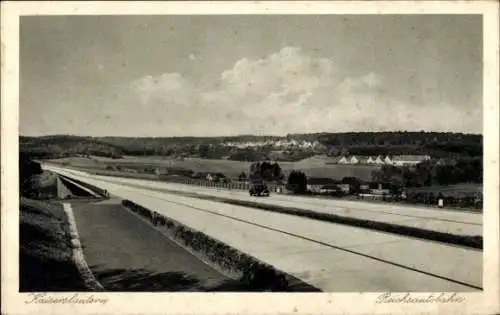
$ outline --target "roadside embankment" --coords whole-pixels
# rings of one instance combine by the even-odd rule
[[[68,220],[60,203],[34,200],[20,197],[19,251],[19,292],[50,291],[89,291],[84,282],[73,260],[73,250]]]
[[[69,218],[63,207],[61,199],[88,198],[89,193],[67,181],[62,180],[60,176],[52,172],[43,170],[36,173],[26,174],[20,191],[19,224],[19,292],[58,291],[92,291],[96,288],[89,285],[82,275],[75,260],[75,240],[72,236]]]
[[[160,214],[153,210],[145,208],[129,200],[122,200],[123,206],[151,223],[156,229],[160,230],[163,234],[191,252],[195,256],[204,261],[231,278],[240,281],[250,291],[321,291],[295,278],[278,270],[273,267],[260,261],[255,258],[225,244],[201,232],[195,230],[177,221]]]

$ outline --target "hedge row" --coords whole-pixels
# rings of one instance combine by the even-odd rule
[[[107,191],[103,189],[93,185],[87,183],[76,179],[72,177],[65,176],[60,174],[58,174],[61,178],[69,180],[74,182],[104,197],[109,198],[109,195]]]
[[[224,271],[224,273],[232,275],[236,277],[251,291],[290,291],[292,283],[295,285],[298,283],[304,287],[308,287],[308,291],[319,291],[319,290],[301,282],[301,281],[276,269],[271,266],[260,261],[255,258],[229,246],[203,233],[190,228],[172,219],[166,217],[155,211],[150,210],[128,200],[123,200],[122,205],[126,208],[134,212],[149,221],[155,226],[164,230],[175,240],[204,258]]]

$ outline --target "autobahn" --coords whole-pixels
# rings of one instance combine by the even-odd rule
[[[479,290],[482,286],[482,251],[421,240],[402,236],[324,222],[257,209],[192,198],[152,188],[168,188],[174,190],[233,196],[237,198],[249,198],[244,192],[220,191],[185,185],[162,183],[92,175],[82,172],[44,165],[45,168],[107,190],[113,195],[130,200],[189,226],[257,258],[324,291],[334,292],[401,291],[447,291],[462,292]],[[262,202],[275,202],[282,205],[290,203],[318,211],[339,211],[359,213],[385,220],[401,219],[414,222],[418,220],[440,222],[442,227],[450,223],[480,227],[481,216],[468,213],[436,212],[420,209],[415,213],[404,207],[400,209],[362,203],[345,203],[332,204],[322,200],[274,195]],[[470,228],[469,233],[477,233],[478,229]],[[411,215],[419,217],[403,217]]]
[[[405,205],[381,204],[359,201],[352,201],[329,199],[320,199],[288,195],[273,194],[270,198],[259,198],[258,202],[264,204],[288,207],[296,207],[323,213],[335,214],[355,218],[380,222],[400,224],[405,226],[421,228],[428,230],[453,234],[474,236],[483,234],[483,218],[482,213],[463,211],[436,209]],[[152,181],[148,180],[92,175],[80,171],[64,169],[53,166],[49,166],[55,169],[84,178],[95,179],[136,187],[145,187],[157,190],[179,191],[209,196],[223,197],[243,201],[256,201],[255,197],[250,197],[247,191],[222,189],[217,189],[173,183]]]

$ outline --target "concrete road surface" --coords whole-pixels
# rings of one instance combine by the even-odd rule
[[[99,282],[109,291],[203,291],[207,288],[215,287],[232,281],[210,267],[165,237],[146,223],[121,206],[120,201],[114,200],[94,203],[73,203],[72,207],[77,227],[83,247],[85,259]]]
[[[482,213],[436,209],[430,209],[416,206],[372,203],[368,202],[327,199],[319,199],[287,195],[273,194],[268,198],[250,197],[246,191],[219,189],[137,179],[121,178],[106,176],[90,175],[83,172],[69,170],[65,172],[73,172],[80,176],[104,180],[114,183],[119,183],[136,187],[147,187],[157,189],[166,189],[228,198],[237,200],[252,201],[266,204],[305,209],[320,212],[381,222],[392,223],[459,235],[483,236],[483,217]]]
[[[482,251],[468,249],[419,240],[298,217],[269,212],[262,210],[179,196],[146,188],[131,187],[123,184],[121,178],[112,184],[107,177],[105,181],[99,176],[71,173],[78,179],[108,190],[111,194],[129,199],[143,206],[159,212],[205,233],[282,270],[324,291],[365,291],[449,291],[460,292],[479,290],[482,285]]]

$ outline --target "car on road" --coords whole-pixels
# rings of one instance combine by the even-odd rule
[[[262,182],[257,182],[251,184],[249,191],[250,196],[268,196],[270,195],[270,191],[266,184]]]

